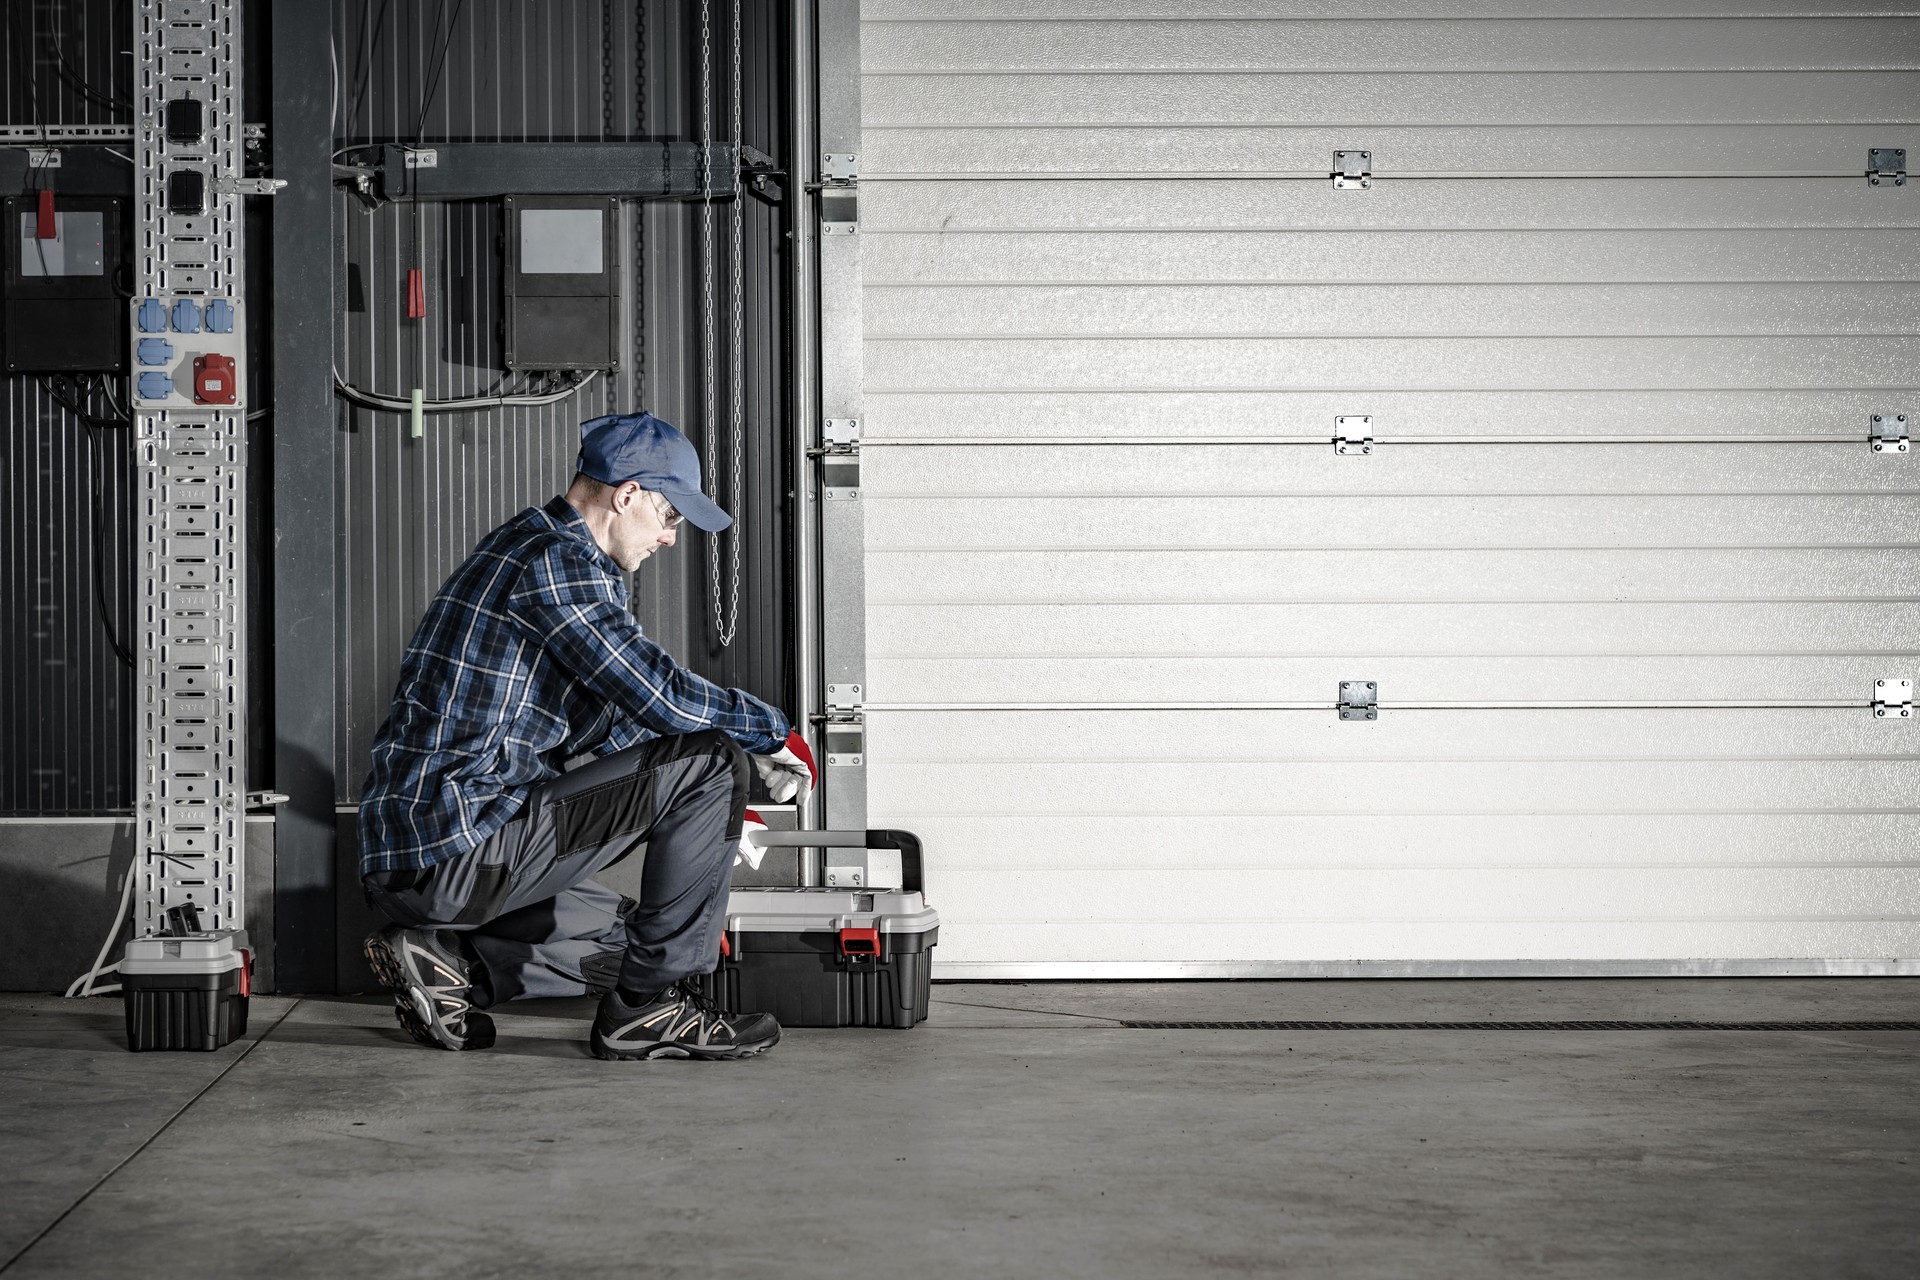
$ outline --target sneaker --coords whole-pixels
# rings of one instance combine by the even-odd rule
[[[627,1006],[616,991],[607,992],[600,1002],[590,1041],[594,1056],[608,1060],[633,1060],[671,1057],[709,1060],[747,1058],[773,1047],[780,1038],[780,1027],[772,1016],[761,1013],[726,1015],[712,999],[677,983],[664,988],[649,1005]]]
[[[367,937],[363,952],[381,984],[395,995],[397,1021],[412,1039],[426,1046],[451,1050],[485,1049],[493,1045],[496,1037],[492,1018],[473,1009],[467,962],[461,952],[438,932],[391,925]]]

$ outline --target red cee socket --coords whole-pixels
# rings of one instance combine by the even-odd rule
[[[424,278],[422,269],[414,268],[407,272],[407,319],[423,319],[426,315],[426,303],[424,289]]]
[[[52,240],[57,238],[57,225],[54,201],[54,192],[50,189],[44,189],[39,192],[37,209],[36,238],[42,240]]]
[[[195,358],[193,364],[195,402],[203,404],[232,404],[236,402],[237,378],[234,360],[225,354],[209,353]]]

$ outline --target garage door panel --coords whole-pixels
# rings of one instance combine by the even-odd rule
[[[1335,150],[1362,148],[1371,151],[1373,171],[1381,184],[1400,175],[1516,176],[1669,174],[1683,177],[1762,174],[1807,175],[1863,173],[1867,150],[1908,125],[1771,125],[1427,127],[1361,123],[1324,128],[1145,126],[1137,127],[869,128],[864,132],[865,163],[876,177],[986,173],[1216,174],[1241,172],[1326,179]]]
[[[862,68],[868,77],[904,72],[1032,72],[1197,70],[1217,73],[1230,70],[1354,72],[1509,71],[1907,70],[1920,63],[1920,22],[1903,17],[1833,21],[1814,18],[1684,19],[1638,23],[1591,19],[1217,22],[1195,21],[1012,22],[942,21],[867,24],[862,33]]]
[[[1192,337],[1363,336],[1644,336],[1651,316],[1668,336],[1920,334],[1920,285],[1904,283],[1728,284],[1674,284],[1289,286],[916,286],[869,289],[865,301],[866,333],[873,339],[1008,337],[1063,338],[1154,336]]]
[[[1381,653],[1186,657],[937,657],[914,652],[870,654],[867,688],[884,703],[1021,705],[1148,701],[1168,703],[1330,703],[1340,682],[1363,677],[1377,682],[1386,697],[1441,702],[1621,702],[1666,705],[1733,699],[1764,702],[1865,701],[1879,679],[1906,676],[1917,665],[1909,654],[1880,652],[1791,655],[1727,654],[1645,656],[1530,654],[1520,661],[1510,654],[1425,656]]]
[[[869,285],[954,282],[1049,284],[1090,283],[1295,282],[1356,283],[1410,281],[1514,283],[1716,281],[1880,281],[1920,279],[1920,234],[1910,229],[1730,229],[1656,231],[1603,230],[1463,232],[1456,231],[1128,232],[881,234],[865,239],[863,257]]]
[[[884,131],[896,129],[1030,128],[1037,124],[1104,128],[1194,126],[1206,129],[1327,127],[1544,126],[1875,124],[1911,122],[1920,98],[1920,75],[1913,72],[1797,71],[1738,74],[1691,72],[1625,73],[1270,74],[1248,73],[981,75],[892,75],[875,77],[862,96],[867,146],[886,145]]]
[[[1106,339],[1066,340],[1035,339],[922,341],[871,339],[866,344],[866,374],[873,388],[1048,390],[1075,387],[1106,391],[1118,386],[1148,390],[1268,389],[1280,386],[1346,386],[1359,393],[1370,389],[1711,388],[1730,382],[1774,387],[1873,386],[1902,389],[1914,380],[1913,341],[1904,337],[1844,337],[1634,338]]]
[[[1843,446],[1778,443],[1744,445],[1643,443],[1571,448],[1552,445],[1434,444],[1398,449],[1383,445],[1371,457],[1340,456],[1331,448],[1332,418],[1324,424],[1329,444],[1281,448],[1247,445],[1132,445],[979,449],[963,445],[876,449],[862,462],[866,493],[877,501],[970,497],[995,500],[1120,498],[1134,501],[1217,496],[1232,503],[1268,496],[1380,498],[1455,495],[1489,499],[1575,495],[1599,501],[1654,500],[1664,497],[1719,501],[1766,495],[1910,498],[1920,481],[1920,460],[1911,454],[1875,454],[1865,445],[1866,420],[1855,420],[1858,442]],[[1383,437],[1394,421],[1381,413],[1374,424]]]
[[[937,20],[1000,20],[1004,21],[1117,19],[1254,20],[1311,19],[1421,19],[1551,18],[1565,16],[1564,6],[1542,0],[1371,0],[1213,0],[1199,5],[1180,0],[862,0],[862,20],[868,23]],[[1662,0],[1608,0],[1603,4],[1582,5],[1581,15],[1588,18],[1664,18],[1801,17],[1820,14],[1851,17],[1861,15],[1903,16],[1911,12],[1911,5],[1894,0],[1696,0],[1689,3],[1667,3]]]
[[[1383,436],[1515,435],[1622,436],[1843,436],[1864,443],[1870,415],[1893,407],[1887,390],[1860,388],[1649,391],[1367,391],[1365,407]],[[1205,439],[1309,435],[1332,440],[1334,417],[1355,411],[1353,393],[1331,389],[1246,392],[868,392],[863,429],[868,439],[1056,439],[1126,437]],[[872,450],[864,466],[889,465],[887,453]],[[993,451],[976,451],[981,465],[998,468]]]
[[[1142,965],[1136,976],[1259,976],[1281,968],[1310,974],[1317,965],[1357,961],[1378,975],[1380,962],[1405,961],[1409,975],[1432,976],[1449,973],[1449,963],[1514,962],[1497,968],[1502,973],[1525,973],[1536,960],[1547,973],[1592,972],[1582,965],[1616,962],[1636,973],[1714,973],[1714,961],[1727,962],[1729,972],[1745,972],[1738,963],[1756,957],[1817,958],[1785,969],[1790,972],[1821,972],[1820,958],[1855,959],[1868,962],[1892,962],[1920,951],[1920,926],[1905,920],[1795,921],[1720,921],[1560,920],[1446,923],[1420,919],[1357,924],[1243,923],[1230,928],[1213,925],[1204,903],[1192,902],[1192,916],[1115,920],[1076,917],[1068,929],[1062,916],[1006,919],[1017,895],[1009,894],[1002,901],[961,903],[967,927],[943,926],[937,971],[953,979],[1025,976],[1038,972],[1054,977],[1125,977],[1129,973],[1105,966]],[[1209,973],[1209,965],[1246,967],[1239,973]],[[1101,966],[1076,972],[1074,965]],[[1183,958],[1169,966],[1169,953]]]
[[[1774,759],[1867,760],[1895,757],[1907,765],[1920,756],[1913,723],[1877,719],[1864,707],[1832,709],[1539,709],[1409,712],[1368,723],[1340,722],[1331,711],[1013,711],[875,712],[871,718],[872,747],[880,762],[872,773],[897,797],[913,795],[932,812],[996,812],[1008,806],[957,806],[941,801],[945,786],[902,788],[898,768],[956,761],[1043,766],[1048,763],[1097,769],[1117,757],[1137,762],[1179,764],[1203,754],[1208,760],[1260,764],[1282,758],[1306,763],[1351,761],[1584,759],[1653,761]],[[1170,815],[1204,812],[1167,787],[1152,786],[1138,794]],[[1501,811],[1537,812],[1532,794],[1509,792]],[[1914,792],[1880,798],[1868,808],[1913,807]],[[1621,793],[1600,811],[1641,809],[1636,796]],[[1737,810],[1741,807],[1700,803],[1683,810]],[[1302,803],[1277,807],[1274,812],[1311,810]],[[1071,813],[1099,814],[1099,806],[1082,805]],[[1371,800],[1353,812],[1372,812]]]
[[[869,609],[870,653],[913,652],[933,657],[1014,656],[1171,656],[1205,651],[1223,657],[1329,653],[1365,658],[1378,654],[1506,654],[1518,659],[1544,652],[1603,654],[1692,653],[1726,654],[1899,652],[1920,650],[1920,603],[1851,601],[1835,603],[1415,603],[1359,604],[1314,602],[1277,604],[1191,602],[1171,605],[1031,605],[883,606]],[[1758,698],[1762,691],[1725,695]]]
[[[1284,549],[1428,546],[1467,547],[1634,547],[1907,546],[1920,515],[1920,495],[1640,495],[1627,502],[1615,497],[1482,496],[1414,497],[1343,496],[1106,498],[1004,498],[991,501],[992,520],[984,520],[982,499],[880,499],[867,502],[868,545],[875,548],[972,548],[1231,547]]]
[[[1176,551],[1152,549],[1063,552],[869,551],[866,600],[873,606],[915,605],[1172,604],[1193,601],[1269,604],[1324,601],[1708,600],[1868,599],[1920,595],[1920,555],[1888,555],[1884,550],[1804,548],[1762,552],[1656,549],[1603,551]]]
[[[895,793],[890,787],[875,796],[894,816],[911,812],[931,850],[967,850],[965,881],[1018,883],[1024,871],[1042,870],[1057,875],[1191,871],[1195,866],[1231,874],[1338,870],[1443,873],[1451,869],[1602,870],[1650,878],[1669,868],[1709,869],[1790,868],[1805,871],[1920,867],[1907,811],[1835,813],[1549,813],[1461,814],[1293,813],[1246,816],[1202,813],[1118,816],[1094,811],[1066,815],[920,814],[923,797]],[[933,893],[959,887],[937,857],[928,869]]]
[[[1771,228],[1912,228],[1913,219],[1906,203],[1859,181],[1825,178],[1722,178],[1707,182],[1677,182],[1671,179],[1591,178],[1576,182],[1431,179],[1411,182],[1382,181],[1364,194],[1333,189],[1327,178],[1277,179],[1248,176],[1219,180],[1148,178],[1124,181],[1004,175],[993,180],[874,182],[861,191],[862,234],[1016,232],[1030,234],[1141,232],[1450,230],[1454,231]]]

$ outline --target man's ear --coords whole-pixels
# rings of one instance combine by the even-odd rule
[[[611,505],[615,513],[623,515],[633,502],[638,501],[642,488],[637,481],[627,481],[616,487],[611,496]]]

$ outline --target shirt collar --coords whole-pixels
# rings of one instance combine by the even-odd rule
[[[562,494],[551,499],[541,509],[560,531],[576,538],[582,542],[601,567],[616,578],[624,580],[624,575],[617,564],[597,543],[583,516]]]

